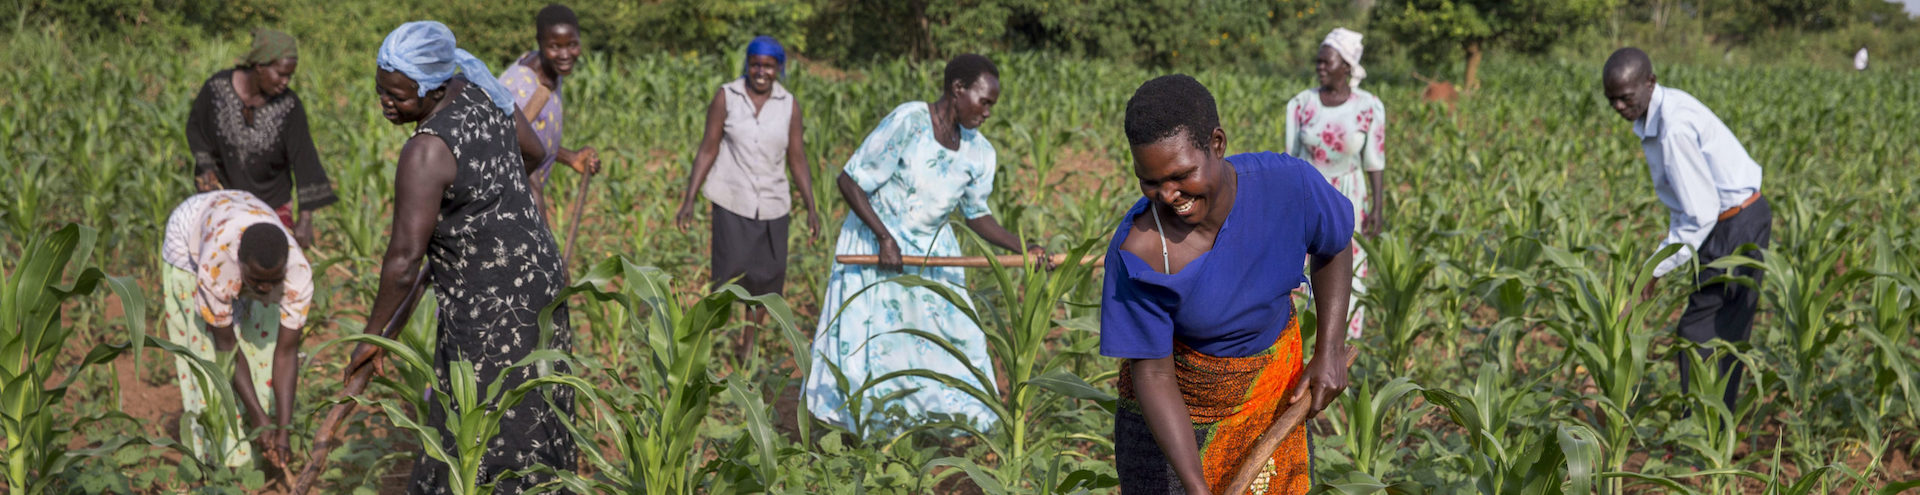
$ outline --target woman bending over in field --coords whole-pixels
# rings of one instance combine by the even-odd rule
[[[1351,265],[1352,206],[1305,161],[1268,151],[1226,156],[1226,133],[1219,126],[1215,102],[1206,88],[1187,75],[1170,75],[1143,83],[1128,102],[1124,124],[1142,197],[1121,219],[1108,249],[1101,308],[1101,353],[1124,360],[1119,378],[1120,406],[1115,419],[1116,462],[1123,492],[1208,494],[1222,491],[1238,469],[1249,462],[1264,466],[1253,493],[1305,493],[1310,485],[1310,443],[1304,426],[1294,429],[1272,455],[1253,459],[1252,444],[1289,407],[1305,407],[1312,418],[1347,387],[1343,333]],[[1303,281],[1301,259],[1311,255],[1317,325],[1314,358],[1302,367],[1302,337],[1290,292]]]
[[[383,115],[394,124],[416,123],[416,129],[401,151],[395,175],[392,233],[383,261],[379,289],[370,314],[368,332],[380,331],[371,323],[389,321],[406,296],[425,259],[431,259],[431,278],[438,301],[438,345],[433,358],[438,390],[449,390],[449,363],[471,361],[482,388],[502,378],[508,390],[534,377],[533,367],[522,367],[502,377],[502,372],[535,350],[541,340],[537,314],[554,300],[567,282],[567,272],[551,232],[540,218],[527,176],[545,155],[526,120],[515,112],[513,97],[490,74],[483,63],[455,45],[453,33],[436,21],[405,23],[389,35],[380,47],[376,83]],[[554,388],[511,407],[481,461],[477,484],[491,483],[499,474],[543,464],[561,472],[574,470],[577,453],[562,418],[573,414],[573,390]],[[424,455],[418,458],[409,483],[409,493],[446,493],[449,466]],[[550,347],[570,350],[571,334],[566,305],[562,302],[554,312]],[[518,494],[553,477],[536,474],[499,481],[495,493]],[[428,421],[452,445],[444,410],[431,406]]]
[[[772,37],[760,36],[748,43],[743,76],[720,86],[707,110],[706,125],[676,217],[676,225],[684,231],[692,224],[696,190],[711,202],[711,284],[716,288],[727,283],[737,283],[753,295],[782,293],[786,276],[791,199],[789,176],[799,191],[807,212],[807,223],[811,238],[819,236],[820,225],[804,143],[804,120],[798,100],[781,84],[787,59],[783,47]],[[750,325],[737,345],[740,356],[749,356],[757,331]],[[764,321],[766,310],[754,305],[747,316],[751,322]]]
[[[1287,104],[1286,133],[1287,153],[1313,164],[1335,188],[1352,203],[1355,222],[1370,239],[1383,229],[1385,216],[1383,180],[1386,115],[1381,99],[1357,87],[1367,74],[1360,63],[1362,53],[1361,34],[1344,28],[1335,28],[1320,45],[1314,68],[1321,86],[1300,92]],[[1368,273],[1365,251],[1357,243],[1352,245],[1354,275],[1349,303],[1347,339],[1361,338],[1364,321],[1364,309],[1358,305],[1358,297],[1367,290],[1362,280]]]
[[[204,414],[210,405],[206,398],[225,395],[202,389],[203,385],[223,386],[229,380],[241,410],[255,427],[263,429],[258,437],[268,462],[283,473],[292,455],[289,440],[298,376],[298,355],[313,290],[311,265],[271,207],[248,192],[223,190],[193,195],[174,209],[168,220],[162,246],[163,321],[166,338],[203,360],[218,361],[216,354],[238,351],[233,360],[233,375],[202,382],[187,357],[175,357],[184,409],[189,414]],[[251,446],[236,440],[247,437],[235,422],[229,422],[221,444],[214,445],[203,425],[195,421],[190,431],[189,448],[204,461],[234,467],[249,466],[253,458]]]
[[[555,161],[564,163],[578,173],[589,175],[599,172],[600,161],[593,146],[570,149],[561,146],[564,117],[561,90],[564,78],[572,74],[583,50],[576,15],[570,8],[559,4],[549,4],[536,14],[536,50],[527,52],[500,74],[499,80],[512,94],[520,114],[524,115],[547,153],[533,173],[532,191],[543,213],[548,210],[543,191]]]
[[[1036,245],[1026,245],[996,221],[988,204],[996,170],[995,149],[978,130],[1000,97],[1000,75],[987,57],[964,53],[945,65],[941,97],[933,103],[911,102],[898,106],[878,124],[848,161],[836,181],[852,212],[842,223],[836,254],[878,254],[879,266],[834,264],[812,350],[816,358],[804,388],[808,410],[823,421],[849,427],[875,410],[899,408],[907,421],[957,420],[984,431],[996,421],[987,406],[966,393],[931,379],[914,377],[891,380],[867,390],[861,411],[849,410],[845,394],[886,373],[907,369],[925,369],[971,382],[976,379],[956,358],[920,337],[889,332],[910,327],[945,337],[987,375],[987,382],[972,385],[994,391],[993,368],[981,327],[931,290],[884,282],[854,296],[868,285],[907,273],[938,281],[965,296],[964,272],[952,267],[902,267],[902,255],[958,256],[961,248],[947,220],[956,210],[966,218],[968,227],[990,243],[1008,250],[1045,253]],[[908,388],[918,390],[881,405],[873,402]],[[837,388],[833,365],[847,378],[848,390]],[[912,426],[879,420],[881,430]]]
[[[195,182],[198,193],[231,188],[251,193],[269,205],[303,248],[313,245],[312,216],[308,213],[338,201],[312,139],[302,101],[289,86],[299,62],[295,40],[285,33],[267,29],[256,29],[251,48],[238,67],[217,72],[204,83],[191,108],[185,131],[194,161]],[[293,217],[296,198],[299,211],[298,218]]]

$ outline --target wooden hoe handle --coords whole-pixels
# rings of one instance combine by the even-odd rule
[[[1267,465],[1267,460],[1291,433],[1304,422],[1309,405],[1303,403],[1288,407],[1279,419],[1259,437],[1249,455],[1245,457],[1228,484],[1227,490],[1217,493],[1228,494],[1243,494],[1248,492],[1253,482]],[[1351,368],[1359,353],[1350,346],[1347,351],[1346,367]],[[1311,397],[1304,400],[1311,401]]]
[[[995,260],[1002,266],[1022,266],[1026,260],[1023,255],[1007,254],[992,257],[991,262],[987,256],[951,257],[902,256],[903,266],[916,267],[944,267],[989,268]],[[880,262],[878,255],[838,255],[834,259],[841,264],[854,265],[876,265]],[[1104,266],[1104,255],[1089,255],[1082,259],[1083,264],[1099,267]],[[1067,259],[1068,254],[1053,254],[1049,260],[1054,264],[1064,263]]]
[[[354,402],[344,402],[333,406],[314,437],[313,446],[306,465],[292,487],[292,495],[305,495],[323,470],[331,450],[337,446],[333,436],[337,427],[353,409]],[[345,384],[340,396],[344,398],[351,397],[364,391],[377,362],[384,354],[384,349],[372,346],[369,351],[353,356],[346,368]],[[399,308],[382,329],[381,336],[390,339],[395,338],[405,325],[427,286],[430,265],[424,264]]]

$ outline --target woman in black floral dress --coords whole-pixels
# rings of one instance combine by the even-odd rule
[[[524,367],[502,376],[503,371],[541,346],[538,313],[555,300],[567,281],[566,269],[552,235],[533,202],[527,175],[545,154],[524,118],[513,112],[512,102],[482,63],[454,47],[453,36],[444,25],[429,21],[405,24],[388,37],[381,50],[376,81],[383,113],[394,124],[417,123],[417,128],[400,153],[396,174],[392,237],[382,265],[381,285],[368,322],[387,322],[400,305],[424,259],[430,259],[431,280],[438,297],[438,346],[434,358],[439,391],[449,390],[449,363],[472,361],[482,390],[499,378],[505,390],[536,377],[535,367]],[[484,485],[502,474],[541,465],[560,471],[574,471],[577,451],[564,423],[573,412],[573,390],[556,386],[544,394],[534,394],[505,413],[498,436],[490,440],[476,479]],[[449,466],[423,455],[417,462],[409,485],[409,493],[446,493]],[[547,347],[570,350],[571,334],[564,302],[554,313],[555,328]],[[552,479],[549,475],[500,480],[494,493],[515,494]],[[440,408],[430,406],[429,423],[439,429],[448,447],[453,441]]]

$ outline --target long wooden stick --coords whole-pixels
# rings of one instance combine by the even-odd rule
[[[355,403],[350,401],[334,405],[317,431],[307,464],[292,487],[292,495],[305,495],[325,466],[328,456],[336,445],[333,436],[336,428],[352,410]],[[376,363],[384,354],[384,349],[376,346],[363,353],[353,356],[346,368],[345,384],[340,397],[350,397],[361,393],[369,382]],[[396,338],[405,325],[428,284],[430,264],[423,263],[421,270],[412,283],[407,296],[402,300],[401,305],[382,329],[381,336],[389,339]]]
[[[992,267],[992,263],[986,256],[949,257],[902,256],[904,266],[917,266],[984,268]],[[834,259],[841,264],[856,265],[877,265],[879,260],[877,255],[839,255]],[[1007,254],[991,257],[1002,266],[1022,266],[1026,260],[1022,255]],[[1087,255],[1081,262],[1096,267],[1104,266],[1105,259],[1103,255]],[[1053,264],[1065,263],[1068,254],[1054,254],[1049,258]]]
[[[1268,460],[1290,434],[1303,423],[1310,404],[1303,402],[1287,408],[1280,418],[1258,438],[1253,448],[1243,460],[1235,475],[1229,482],[1227,490],[1218,493],[1235,495],[1247,493],[1253,482],[1267,465]],[[1357,359],[1358,351],[1350,346],[1347,351],[1346,367],[1351,368]],[[1306,384],[1309,395],[1303,401],[1311,401],[1311,382]]]
[[[570,215],[567,244],[563,253],[563,261],[570,262],[574,251],[579,239],[577,235],[580,223],[581,214],[586,208],[585,200],[591,181],[595,174],[586,174],[581,177],[574,200],[573,210]]]

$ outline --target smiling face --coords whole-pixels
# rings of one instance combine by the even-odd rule
[[[383,70],[378,70],[376,77],[376,88],[383,116],[395,125],[421,121],[429,114],[437,99],[431,97],[439,91],[429,92],[428,98],[418,95],[418,84],[402,73]]]
[[[1206,219],[1223,220],[1231,205],[1231,195],[1224,187],[1233,171],[1223,160],[1225,138],[1223,130],[1215,128],[1211,132],[1205,148],[1196,146],[1185,129],[1150,144],[1133,146],[1134,172],[1143,196],[1176,215],[1180,221],[1190,226],[1199,224]],[[1217,205],[1215,198],[1223,199]]]
[[[538,34],[539,50],[542,64],[551,76],[558,77],[569,76],[575,68],[577,60],[582,52],[581,44],[577,27],[569,24],[556,24],[545,29]]]
[[[1322,45],[1315,60],[1315,73],[1322,87],[1331,88],[1346,84],[1351,74],[1351,68],[1338,54],[1331,46]]]
[[[771,91],[774,83],[778,78],[780,66],[779,61],[770,55],[752,55],[747,57],[745,76],[749,89],[758,94],[766,94]]]
[[[261,94],[269,97],[280,95],[288,89],[290,82],[298,67],[298,57],[289,57],[277,60],[271,63],[259,65],[252,68],[255,83],[258,90]]]
[[[1646,116],[1655,87],[1655,80],[1650,74],[1640,78],[1638,74],[1630,74],[1624,77],[1604,77],[1604,91],[1610,107],[1624,119],[1631,122],[1638,121]]]
[[[959,124],[968,129],[978,129],[991,115],[992,108],[997,102],[1000,96],[1001,89],[998,77],[992,74],[981,74],[971,85],[963,86],[957,80],[951,91],[957,113],[956,117]]]

